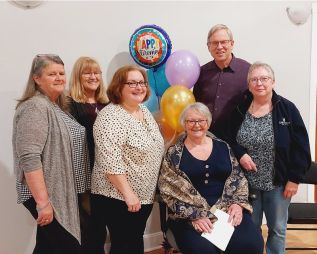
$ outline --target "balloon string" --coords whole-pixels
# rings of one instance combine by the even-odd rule
[[[157,81],[155,75],[156,70],[157,72],[157,68],[153,68],[153,74],[155,93],[157,100],[158,104],[158,108],[160,111],[160,99],[158,93]]]

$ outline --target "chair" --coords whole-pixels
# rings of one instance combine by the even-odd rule
[[[162,201],[160,197],[159,196],[159,201],[160,217],[160,221],[161,229],[163,233],[163,237],[165,242],[163,244],[163,248],[165,249],[165,253],[171,253],[174,249],[178,254],[178,247],[176,243],[176,241],[172,232],[168,227],[167,224],[167,208],[166,204]]]
[[[174,236],[171,230],[168,228],[167,223],[167,207],[166,205],[160,197],[158,198],[160,213],[160,221],[161,229],[163,233],[163,237],[165,242],[163,243],[163,247],[165,250],[164,254],[168,254],[173,253],[181,254],[178,247]],[[220,252],[221,254],[224,252]]]
[[[288,213],[288,224],[317,224],[317,204],[315,203],[291,203],[289,207]],[[312,162],[311,166],[306,174],[305,174],[303,183],[310,184],[317,184],[317,164],[314,162]],[[309,247],[305,248],[301,247],[291,247],[285,249],[287,250],[317,250],[317,246],[315,247]],[[306,230],[304,231],[311,230],[317,230],[317,228],[292,227],[288,227],[287,230]]]

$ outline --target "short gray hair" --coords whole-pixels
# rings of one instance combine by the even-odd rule
[[[208,43],[211,36],[216,32],[220,30],[224,30],[226,31],[228,35],[230,40],[233,40],[233,36],[232,32],[226,25],[222,24],[219,24],[215,25],[209,30],[207,38],[207,43]]]
[[[207,118],[208,125],[208,129],[210,127],[212,119],[212,116],[210,111],[206,105],[200,102],[196,102],[192,104],[191,104],[186,107],[185,107],[180,116],[180,123],[184,128],[185,126],[185,122],[189,111],[195,111],[200,114],[201,114]]]
[[[250,78],[250,77],[253,71],[259,68],[263,68],[268,72],[270,79],[271,77],[274,82],[275,80],[275,76],[274,72],[272,68],[269,64],[263,62],[257,61],[253,63],[250,67],[248,71],[247,77],[247,81],[249,84]]]

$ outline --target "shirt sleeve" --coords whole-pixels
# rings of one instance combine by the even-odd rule
[[[237,160],[240,161],[241,157],[245,154],[247,153],[247,149],[239,144],[238,145],[237,138],[237,134],[240,128],[242,121],[238,118],[241,118],[241,114],[237,108],[235,108],[231,114],[229,118],[227,118],[222,131],[222,137],[230,146]]]
[[[288,174],[289,180],[293,182],[298,183],[302,180],[304,175],[309,168],[311,163],[311,158],[309,142],[308,134],[305,126],[299,111],[294,104],[294,108],[292,110],[292,119],[291,134],[290,132],[291,137],[291,141],[290,156],[291,162],[289,166],[289,170]]]
[[[31,102],[27,102],[26,104],[19,106],[23,108],[15,118],[16,124],[16,137],[14,141],[15,142],[16,152],[18,163],[18,168],[24,172],[28,172],[36,170],[42,168],[42,163],[41,156],[47,139],[48,133],[48,117],[46,107],[42,107]]]
[[[120,115],[116,114],[110,109],[104,109],[98,116],[96,120],[93,128],[93,132],[95,141],[96,150],[95,159],[98,166],[97,168],[108,174],[125,174],[127,168],[123,160],[122,152],[124,146],[126,142],[127,136],[126,128],[124,126],[124,121],[120,120]]]

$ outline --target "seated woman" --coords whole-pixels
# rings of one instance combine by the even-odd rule
[[[211,207],[221,209],[229,214],[229,220],[235,228],[234,232],[224,253],[237,254],[263,254],[263,239],[260,232],[253,223],[250,215],[252,208],[248,201],[248,183],[236,159],[233,155],[228,144],[208,132],[211,121],[211,115],[209,110],[203,103],[195,103],[188,106],[182,113],[180,120],[185,130],[185,134],[181,135],[176,143],[168,149],[163,161],[158,183],[161,196],[169,209],[168,225],[174,235],[178,247],[183,254],[207,254],[220,253],[219,249],[200,234],[204,232],[212,232],[213,223],[216,219],[212,212]]]

